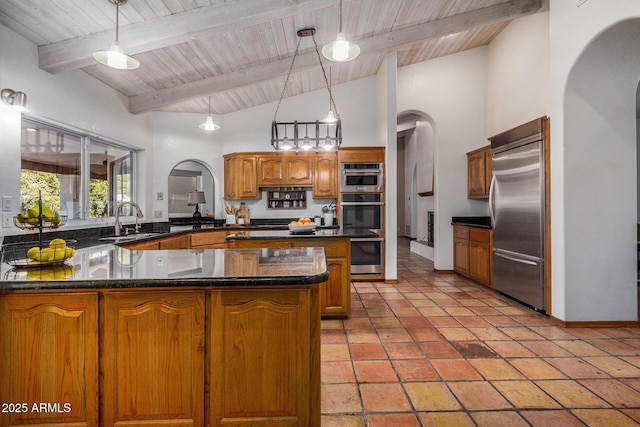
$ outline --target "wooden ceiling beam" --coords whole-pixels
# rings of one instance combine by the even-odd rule
[[[150,21],[142,22],[119,27],[119,40],[122,44],[126,53],[131,55],[162,48],[204,37],[258,24],[272,20],[308,12],[335,5],[337,0],[242,0],[194,9],[181,14],[169,15]],[[114,28],[102,32],[44,45],[38,47],[39,61],[40,68],[54,74],[96,64],[91,54],[97,50],[107,50],[115,37],[115,25]]]
[[[363,39],[357,41],[364,56],[383,53],[417,41],[445,36],[489,24],[511,20],[537,12],[541,6],[541,0],[513,0],[508,2],[456,15]],[[129,112],[136,114],[151,111],[155,109],[212,94],[226,91],[281,77],[286,74],[291,64],[291,59],[287,58],[251,68],[183,84],[141,95],[129,97]],[[315,51],[298,55],[293,72],[297,73],[310,70],[319,66]]]

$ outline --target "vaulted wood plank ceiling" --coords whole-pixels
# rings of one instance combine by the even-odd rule
[[[319,47],[335,39],[339,25],[339,0],[130,0],[120,8],[119,37],[126,53],[139,60],[142,66],[132,71],[115,70],[97,63],[92,57],[92,51],[107,49],[115,37],[115,6],[108,0],[1,0],[0,5],[0,22],[37,45],[40,67],[50,73],[61,73],[79,69],[127,96],[130,112],[165,111],[206,113],[211,95],[213,114],[223,114],[278,100],[298,41],[296,31],[303,28],[316,27],[315,37]],[[331,68],[332,81],[334,85],[374,75],[386,53],[397,50],[399,67],[489,44],[513,19],[540,11],[542,0],[343,0],[343,28],[348,38],[357,42],[361,48],[361,55],[349,63],[335,63],[322,58],[325,69]],[[299,55],[285,97],[321,89],[325,86],[311,38],[306,37],[301,42]]]

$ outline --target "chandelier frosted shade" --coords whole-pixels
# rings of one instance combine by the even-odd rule
[[[132,57],[124,53],[121,43],[117,40],[114,40],[111,45],[110,49],[106,51],[105,50],[93,52],[94,59],[99,62],[112,68],[126,70],[130,70],[137,69],[140,65],[139,61]]]

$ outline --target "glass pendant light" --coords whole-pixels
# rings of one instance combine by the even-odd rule
[[[220,129],[220,126],[214,123],[211,114],[211,98],[209,95],[208,114],[208,115],[204,123],[200,124],[198,128],[208,131],[214,131]]]
[[[137,69],[140,65],[139,61],[129,55],[125,54],[121,44],[118,39],[119,15],[119,6],[126,4],[127,0],[107,0],[116,6],[116,35],[115,39],[112,43],[109,50],[94,51],[93,55],[94,59],[103,64],[116,69],[130,70]]]
[[[325,123],[329,125],[334,124],[336,123],[338,119],[337,118],[334,113],[332,103],[332,96],[330,96],[329,103],[329,111],[327,115],[328,116],[321,120],[322,123]],[[330,95],[331,93],[331,88],[332,80],[331,67],[329,67],[329,81],[328,88]]]
[[[356,43],[348,41],[345,36],[342,30],[342,0],[340,0],[339,29],[336,39],[332,42],[325,45],[322,49],[322,53],[327,59],[338,62],[344,62],[353,60],[360,54],[360,48]]]

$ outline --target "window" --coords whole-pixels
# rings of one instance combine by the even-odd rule
[[[66,216],[70,219],[87,219],[114,216],[117,204],[124,201],[133,201],[133,167],[135,156],[135,151],[82,133],[24,118],[22,122],[21,157],[21,201],[23,208],[28,209],[41,194],[44,204],[52,211]],[[121,215],[130,215],[130,205],[122,209]]]

